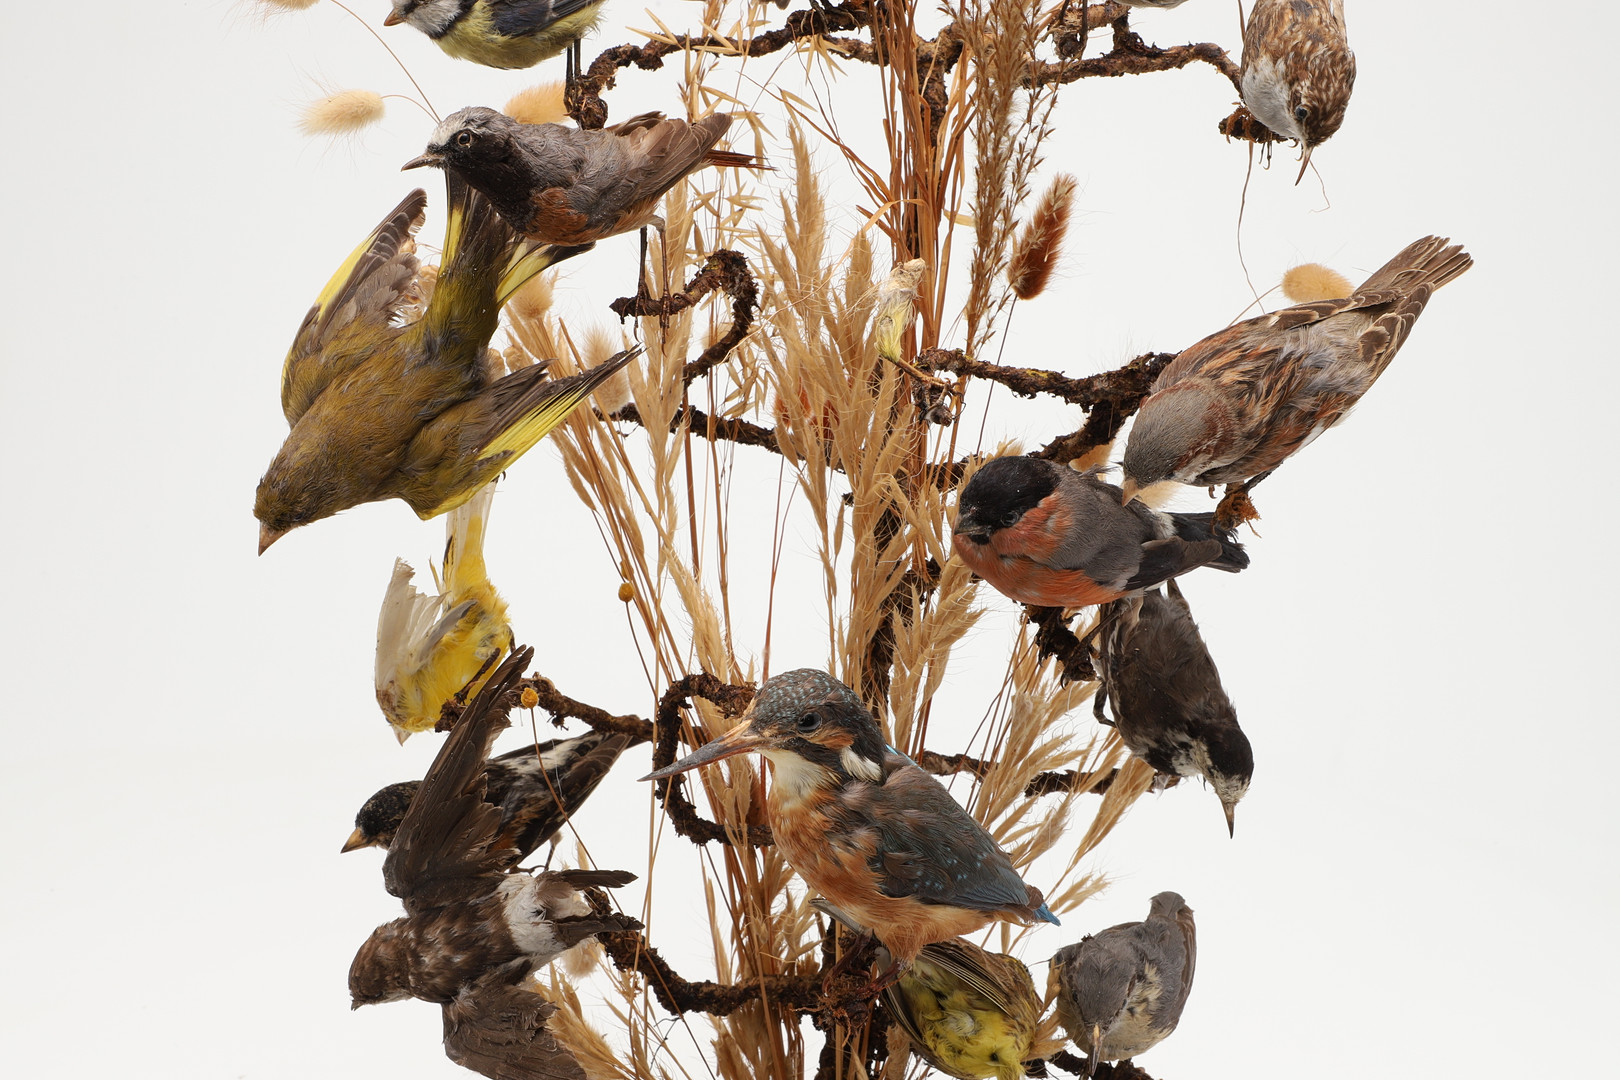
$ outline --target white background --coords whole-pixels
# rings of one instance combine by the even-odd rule
[[[345,974],[355,946],[398,908],[380,887],[377,852],[338,857],[355,809],[381,783],[422,774],[436,745],[426,736],[398,749],[371,700],[375,611],[396,553],[423,567],[443,536],[398,502],[366,506],[293,534],[256,559],[252,488],[286,431],[276,395],[282,354],[311,298],[353,245],[412,184],[396,168],[424,144],[428,120],[397,100],[383,126],[338,145],[302,138],[292,120],[316,84],[409,90],[375,42],[330,3],[263,25],[226,3],[13,3],[0,36],[0,100],[5,101],[3,407],[6,737],[0,809],[6,829],[0,1040],[9,1076],[450,1078],[435,1007],[414,1002],[349,1013]],[[1097,855],[1111,892],[1026,944],[1032,963],[1084,932],[1143,915],[1152,892],[1176,888],[1199,913],[1198,979],[1180,1031],[1140,1061],[1155,1077],[1462,1076],[1547,1065],[1575,1076],[1600,1072],[1616,1002],[1616,711],[1612,703],[1615,159],[1611,5],[1348,2],[1361,78],[1345,125],[1298,188],[1286,160],[1250,182],[1243,251],[1262,290],[1292,263],[1323,260],[1357,281],[1413,238],[1434,231],[1464,241],[1478,265],[1436,297],[1397,361],[1353,417],[1265,483],[1248,573],[1192,575],[1185,584],[1257,753],[1256,781],[1229,842],[1213,795],[1193,784],[1141,802]],[[1150,349],[1177,350],[1226,324],[1248,302],[1234,231],[1247,154],[1213,132],[1234,94],[1213,69],[1188,70],[1069,87],[1046,168],[1074,171],[1082,185],[1062,279],[1015,317],[1006,358],[1088,374]],[[613,565],[544,445],[512,471],[497,505],[488,557],[517,629],[568,693],[645,716],[652,706],[617,606]],[[643,872],[652,812],[638,749],[576,821],[600,862]],[[561,67],[506,74],[451,61],[405,27],[384,31],[442,111],[505,98]],[[992,613],[963,645],[942,709],[980,710],[964,687],[1000,677],[1016,609],[986,590]],[[625,236],[570,266],[561,301],[598,323],[632,276],[635,238]],[[1149,40],[1238,42],[1235,11],[1219,0],[1136,18]],[[818,582],[801,576],[804,626],[779,615],[774,669],[826,663]],[[702,901],[667,864],[691,858],[661,859],[655,941],[694,937]],[[677,110],[676,68],[628,73],[608,99],[616,118],[653,106]],[[1042,441],[1078,417],[1000,398],[991,433]],[[634,4],[614,0],[587,57],[651,22]],[[789,575],[816,571],[808,531],[788,537]],[[671,1036],[696,1077],[704,1025]],[[422,240],[439,242],[438,177],[423,177],[435,200]],[[844,86],[868,96],[875,73],[851,64]],[[696,8],[664,3],[667,24],[689,26]],[[826,157],[827,183],[848,185],[841,163]],[[363,0],[362,15],[379,25],[386,3]],[[687,952],[685,974],[708,975],[700,953]]]

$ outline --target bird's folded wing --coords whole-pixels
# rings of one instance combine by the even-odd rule
[[[494,29],[503,36],[516,37],[534,33],[554,23],[590,7],[600,4],[602,0],[486,0]]]
[[[411,297],[418,270],[413,237],[425,218],[426,196],[422,189],[413,190],[344,261],[316,299],[300,326],[284,363],[281,394],[284,413],[289,425],[294,424],[327,385],[366,358],[367,350],[341,347],[341,332],[359,320],[377,332],[385,332],[389,323]]]
[[[584,1080],[586,1075],[576,1059],[546,1030],[545,1021],[556,1009],[539,995],[513,986],[493,986],[468,989],[443,1006],[444,1043],[447,1056],[457,1064],[495,1080]]]
[[[495,737],[508,725],[507,693],[515,685],[532,656],[532,648],[517,649],[493,675],[469,705],[445,741],[405,814],[384,862],[384,881],[389,892],[405,901],[407,912],[439,906],[468,896],[470,879],[486,876],[498,877],[517,859],[516,851],[494,842],[500,821],[500,809],[486,802],[484,766]]]

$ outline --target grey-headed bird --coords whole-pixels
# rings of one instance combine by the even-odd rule
[[[1125,1060],[1147,1051],[1175,1031],[1192,985],[1196,955],[1194,914],[1179,894],[1165,891],[1152,898],[1147,920],[1119,924],[1058,950],[1049,965],[1048,993],[1056,998],[1056,1016],[1072,1040],[1090,1055],[1085,1076],[1092,1076],[1099,1062]]]

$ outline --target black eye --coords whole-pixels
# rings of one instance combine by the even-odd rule
[[[819,712],[813,711],[800,716],[796,721],[796,728],[801,733],[809,733],[814,731],[821,725],[823,718]]]
[[[458,145],[463,147],[470,146],[474,140],[473,134],[468,131],[462,131],[457,134],[455,141]]]
[[[1008,528],[1015,526],[1021,519],[1022,514],[1013,510],[1002,516],[999,521],[999,527]]]
[[[1294,116],[1297,122],[1304,122],[1307,118],[1309,114],[1308,108],[1303,105],[1299,105],[1294,110]]]

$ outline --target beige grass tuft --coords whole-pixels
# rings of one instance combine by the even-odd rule
[[[382,96],[370,90],[344,90],[317,100],[305,106],[299,121],[299,128],[305,135],[342,135],[355,133],[381,120],[385,112],[385,104]]]
[[[1061,253],[1062,244],[1068,228],[1077,180],[1069,174],[1058,174],[1044,193],[1017,240],[1007,273],[1008,281],[1013,293],[1021,300],[1031,300],[1040,294],[1049,282]]]
[[[557,123],[567,118],[567,111],[564,99],[565,84],[560,80],[538,84],[518,92],[507,101],[502,111],[514,119],[526,124]]]
[[[1314,262],[1292,267],[1283,276],[1280,287],[1287,298],[1295,303],[1310,303],[1316,301],[1349,297],[1354,291],[1351,283],[1347,278],[1328,267]]]

